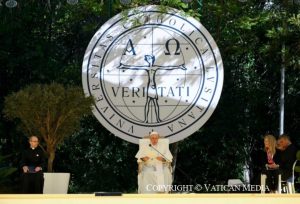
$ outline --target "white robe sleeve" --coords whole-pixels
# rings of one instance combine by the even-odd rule
[[[161,139],[161,141],[159,141],[159,149],[158,147],[159,151],[163,154],[164,159],[167,159],[168,162],[172,162],[173,157],[169,149],[169,140],[167,139]]]
[[[150,141],[149,139],[140,139],[139,142],[139,150],[135,156],[136,159],[137,157],[137,162],[142,162],[141,158],[148,156],[147,153],[147,147],[149,147]]]
[[[136,155],[135,154],[135,158],[137,158],[137,162],[142,162],[141,158],[145,157],[146,155],[147,157],[146,152],[144,148],[140,148]]]

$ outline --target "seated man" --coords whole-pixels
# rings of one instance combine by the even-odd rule
[[[171,163],[173,158],[170,152],[168,144],[168,139],[159,139],[159,134],[156,132],[152,132],[150,135],[150,139],[144,139],[140,140],[140,147],[138,153],[135,155],[138,160],[139,165],[138,186],[138,193],[168,193],[170,189],[170,185],[172,184]]]
[[[23,150],[22,157],[20,162],[20,166],[22,169],[22,173],[21,178],[22,184],[21,189],[22,187],[22,193],[36,194],[43,193],[43,183],[44,185],[43,169],[45,166],[45,158],[43,150],[39,146],[39,138],[36,136],[30,136],[29,140],[30,148],[29,148],[24,151]]]
[[[291,143],[289,136],[282,134],[284,135],[280,135],[278,139],[278,148],[280,151],[280,155],[279,162],[282,180],[288,182],[293,182],[292,173],[293,163],[295,162],[296,158],[296,154],[297,150],[295,146]]]

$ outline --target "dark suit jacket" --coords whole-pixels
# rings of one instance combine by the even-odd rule
[[[266,164],[268,164],[268,161],[267,154],[264,150],[262,153],[261,151],[260,167],[261,165],[261,173],[265,174],[267,169],[266,168]],[[279,150],[276,150],[276,152],[274,156],[273,155],[273,160],[276,164],[280,164],[280,155]]]
[[[34,149],[28,148],[22,152],[22,157],[20,163],[20,167],[27,166],[34,168],[38,166],[43,167],[41,168],[45,169],[46,163],[46,161],[43,150],[38,146],[38,147]]]
[[[296,154],[297,150],[295,146],[292,144],[290,144],[287,148],[286,150],[279,152],[280,159],[279,162],[282,179],[284,181],[291,177],[292,175],[292,168],[294,161],[295,163],[296,158]]]

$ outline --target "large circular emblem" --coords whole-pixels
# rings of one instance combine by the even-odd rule
[[[211,36],[201,23],[190,17],[185,16],[177,10],[171,8],[163,11],[158,6],[145,6],[129,11],[126,15],[119,14],[108,21],[96,32],[89,44],[84,57],[82,72],[83,87],[86,94],[94,97],[95,101],[93,113],[102,124],[106,128],[117,136],[130,142],[137,143],[139,139],[153,131],[157,131],[162,135],[170,139],[171,143],[184,139],[202,127],[214,111],[220,97],[223,83],[223,66],[219,49]]]

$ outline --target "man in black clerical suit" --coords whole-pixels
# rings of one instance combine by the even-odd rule
[[[297,149],[291,142],[289,136],[288,136],[284,134],[282,135],[280,135],[278,139],[278,148],[280,151],[279,159],[279,163],[281,175],[283,181],[292,182],[293,178],[292,177],[292,173],[293,169],[292,168],[294,163],[296,159],[296,155]]]
[[[45,167],[45,158],[43,150],[39,147],[39,138],[36,136],[31,136],[29,139],[30,148],[27,149],[23,151],[20,166],[22,169],[21,182],[22,180],[22,193],[27,193],[34,194],[43,193],[43,187],[44,181],[43,174],[43,170]]]

